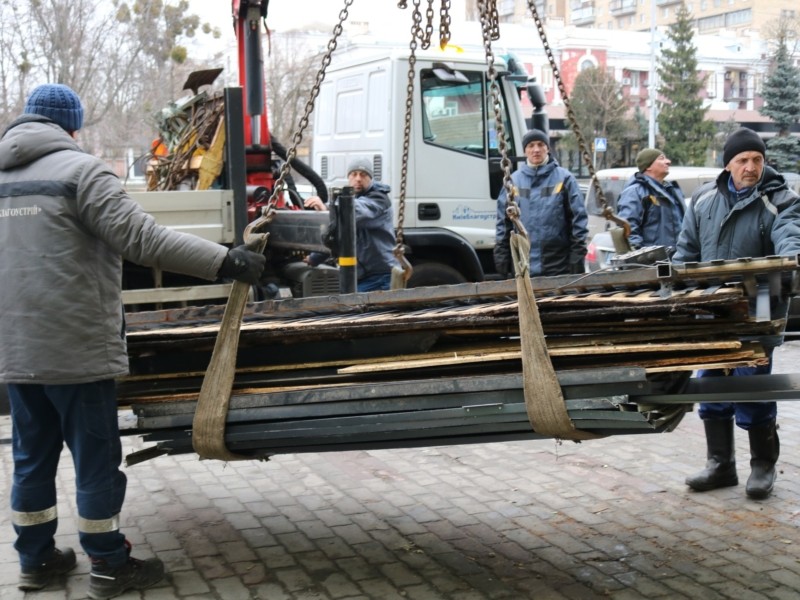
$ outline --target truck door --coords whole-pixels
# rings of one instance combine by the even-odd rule
[[[414,158],[416,197],[415,217],[417,227],[446,227],[461,235],[478,251],[491,249],[494,245],[496,199],[500,189],[501,176],[495,159],[493,185],[490,158],[499,156],[493,113],[487,101],[485,73],[475,65],[472,70],[462,68],[454,69],[435,63],[420,69],[421,108],[420,131],[421,142],[416,147]],[[511,131],[507,124],[506,131]]]

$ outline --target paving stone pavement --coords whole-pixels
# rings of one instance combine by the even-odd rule
[[[623,436],[585,442],[556,444],[553,440],[403,450],[284,455],[267,462],[220,463],[189,456],[163,457],[125,469],[130,485],[121,521],[138,557],[159,556],[167,565],[168,577],[153,589],[119,596],[124,599],[325,600],[666,599],[794,599],[800,597],[800,434],[800,403],[784,402],[778,406],[782,449],[776,493],[766,501],[749,501],[743,493],[749,455],[745,432],[736,430],[740,486],[701,494],[688,492],[683,481],[703,464],[705,448],[701,422],[692,412],[673,433]],[[59,470],[59,543],[78,550],[79,565],[71,575],[41,592],[24,595],[16,589],[18,568],[7,502],[13,463],[7,440],[0,448],[0,599],[85,599],[89,565],[77,542],[72,461],[65,451]],[[777,351],[777,372],[796,372],[800,363],[800,342],[792,342]],[[123,438],[125,453],[144,447],[139,438]],[[9,418],[1,417],[0,439],[10,438]]]

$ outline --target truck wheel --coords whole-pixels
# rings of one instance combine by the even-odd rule
[[[468,280],[460,272],[446,264],[427,262],[413,264],[413,270],[412,275],[407,284],[408,288],[465,283]]]

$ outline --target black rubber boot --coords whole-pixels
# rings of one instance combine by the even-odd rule
[[[772,493],[776,476],[775,465],[779,456],[779,440],[775,420],[768,423],[748,430],[750,444],[751,458],[750,462],[751,472],[746,485],[746,492],[749,497],[755,499],[765,499]]]
[[[687,486],[696,491],[707,491],[719,488],[738,485],[738,478],[736,470],[735,457],[733,423],[733,419],[723,420],[704,420],[707,445],[707,462],[705,468],[700,472],[686,479]]]

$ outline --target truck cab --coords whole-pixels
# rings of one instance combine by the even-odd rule
[[[355,158],[367,158],[373,165],[375,179],[390,186],[392,199],[399,225],[402,171],[408,169],[402,225],[407,256],[415,269],[409,287],[485,280],[492,277],[497,199],[502,189],[503,174],[500,165],[500,154],[484,56],[447,52],[432,52],[418,55],[414,72],[414,95],[407,163],[404,159],[404,133],[409,64],[408,49],[379,51],[372,47],[367,54],[357,48],[345,53],[331,65],[321,89],[314,120],[313,167],[329,187],[340,187],[346,183],[346,165]],[[509,156],[522,155],[521,138],[526,129],[519,93],[519,79],[514,81],[504,62],[497,62],[498,82]]]

